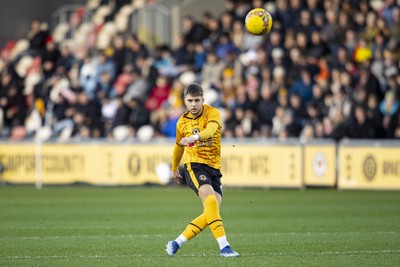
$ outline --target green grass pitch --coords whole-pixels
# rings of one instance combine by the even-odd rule
[[[234,249],[241,253],[240,258],[220,258],[218,246],[208,229],[185,245],[175,257],[168,257],[164,251],[166,242],[177,237],[190,221],[201,212],[201,204],[193,192],[185,187],[172,188],[154,187],[123,187],[111,188],[82,186],[44,187],[41,191],[27,186],[0,186],[0,266],[236,266],[400,266],[400,192],[345,191],[310,189],[304,191],[294,190],[226,189],[221,213],[230,243]]]

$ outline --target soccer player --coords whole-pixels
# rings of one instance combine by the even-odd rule
[[[221,216],[219,211],[222,198],[222,185],[220,180],[222,175],[220,171],[221,163],[220,155],[221,143],[221,122],[219,110],[214,107],[204,104],[203,89],[199,84],[189,84],[184,91],[184,102],[188,111],[180,117],[177,124],[176,137],[176,143],[174,147],[172,167],[171,175],[173,180],[178,183],[182,177],[177,169],[186,148],[184,160],[184,167],[185,179],[190,188],[195,192],[202,201],[204,209],[203,213],[192,221],[186,228],[179,237],[174,240],[167,243],[166,253],[170,256],[175,255],[178,250],[189,240],[201,233],[202,230],[209,226],[212,233],[218,242],[220,250],[220,255],[224,257],[236,257],[240,254],[232,250],[227,240]]]

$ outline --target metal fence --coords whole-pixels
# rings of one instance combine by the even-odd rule
[[[64,5],[57,9],[52,15],[50,25],[50,29],[53,31],[58,25],[63,24],[68,25],[68,29],[67,33],[66,38],[71,38],[81,23],[91,21],[93,14],[88,10],[84,8],[84,6],[76,4],[72,4],[70,5]],[[79,14],[80,10],[82,13],[81,18]]]
[[[150,5],[134,11],[131,16],[130,20],[131,30],[134,33],[136,33],[141,41],[150,47],[153,48],[159,45],[166,44],[168,45],[171,44],[171,13],[169,9],[162,5]]]

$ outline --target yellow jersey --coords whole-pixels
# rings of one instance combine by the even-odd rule
[[[216,123],[218,126],[214,134],[208,139],[196,141],[193,146],[186,146],[184,158],[184,163],[202,163],[216,169],[221,169],[221,134],[222,130],[220,114],[218,109],[203,103],[203,110],[201,114],[194,118],[188,111],[180,117],[177,123],[176,141],[177,145],[183,137],[188,137],[195,134],[199,134],[201,137],[201,132],[206,129],[207,125],[210,123]]]

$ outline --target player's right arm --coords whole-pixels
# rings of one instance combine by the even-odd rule
[[[171,177],[175,182],[179,183],[179,179],[183,177],[179,174],[178,168],[184,152],[185,147],[180,145],[179,142],[182,138],[182,134],[179,127],[180,123],[179,119],[176,128],[176,142],[174,146],[172,161],[171,176]]]
[[[172,167],[172,171],[177,171],[178,169],[178,167],[184,152],[184,146],[178,145],[180,144],[176,144],[175,143],[173,152]]]

